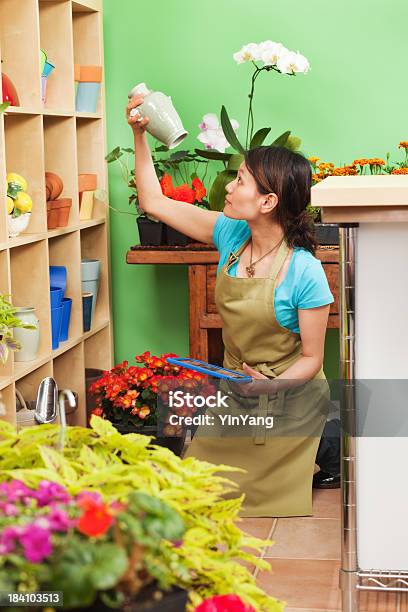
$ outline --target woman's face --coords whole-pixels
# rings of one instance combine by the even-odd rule
[[[244,162],[243,162],[234,181],[232,181],[226,185],[226,190],[227,194],[225,200],[224,215],[230,218],[251,221],[256,220],[260,215],[270,211],[276,206],[277,198],[276,194],[267,195],[259,193],[255,180],[248,170]]]

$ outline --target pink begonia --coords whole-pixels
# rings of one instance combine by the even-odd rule
[[[20,536],[23,532],[23,530],[21,527],[17,527],[9,526],[4,529],[0,534],[0,554],[5,555],[14,550],[16,542]]]
[[[32,524],[25,527],[23,534],[18,538],[23,547],[25,558],[32,563],[40,563],[52,553],[51,532],[41,527]]]
[[[53,507],[50,512],[45,518],[49,521],[50,529],[53,531],[58,531],[65,532],[75,525],[76,521],[70,519],[67,513],[63,510],[57,507]]]
[[[6,502],[0,502],[0,512],[4,514],[6,516],[16,516],[18,513],[18,508],[14,504]]]
[[[56,502],[68,503],[71,501],[71,497],[64,487],[63,487],[57,483],[44,480],[40,482],[38,487],[36,491],[31,491],[33,498],[37,500],[38,505],[41,507],[48,505],[51,503]]]
[[[10,482],[4,482],[0,484],[0,496],[5,497],[10,504],[19,500],[24,501],[32,496],[32,490],[27,487],[24,483],[18,480],[14,480]]]

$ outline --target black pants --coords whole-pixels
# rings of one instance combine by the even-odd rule
[[[340,473],[340,419],[335,418],[326,422],[320,441],[316,457],[316,463],[322,471],[327,472],[333,475]]]

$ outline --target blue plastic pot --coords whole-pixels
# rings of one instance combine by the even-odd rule
[[[93,294],[89,292],[82,294],[83,314],[83,331],[85,332],[90,331],[92,323],[92,308]]]
[[[62,289],[63,293],[63,298],[65,295],[66,288],[67,284],[67,270],[65,266],[49,266],[50,274],[50,286]]]
[[[79,82],[76,97],[76,111],[80,112],[97,113],[97,107],[100,94],[101,84],[100,82],[83,82]]]
[[[61,331],[61,327],[63,310],[63,306],[52,309],[51,310],[52,338],[52,350],[58,349],[59,345],[59,340]]]
[[[72,298],[63,298],[62,305],[63,310],[62,315],[61,329],[60,332],[59,341],[64,341],[68,340],[68,336],[70,319],[72,306]]]
[[[61,288],[52,286],[50,288],[50,295],[51,309],[57,308],[61,306],[62,305],[63,295],[63,291]]]

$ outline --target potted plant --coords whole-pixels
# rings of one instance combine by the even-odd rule
[[[23,323],[15,314],[17,310],[7,298],[4,294],[0,294],[0,361],[3,365],[7,362],[9,351],[17,351],[21,349],[21,343],[15,340],[13,333],[13,329],[17,328],[21,328],[35,330],[36,326],[27,323]]]
[[[170,425],[170,414],[167,409],[167,402],[170,390],[175,391],[187,388],[204,395],[213,392],[213,387],[208,382],[206,376],[168,363],[167,357],[176,355],[170,354],[164,354],[159,357],[153,356],[148,351],[136,356],[135,360],[139,365],[129,365],[127,360],[107,372],[90,386],[89,392],[95,396],[96,406],[92,413],[110,421],[122,433],[134,432],[156,437],[155,443],[169,448],[179,456],[182,452],[186,433],[183,427],[176,428]]]
[[[220,161],[224,164],[224,168],[213,181],[209,195],[209,201],[211,209],[222,211],[226,194],[225,188],[228,183],[235,179],[237,172],[247,150],[263,145],[272,128],[264,127],[254,133],[254,117],[253,106],[256,81],[261,74],[267,72],[274,72],[294,77],[298,73],[306,74],[310,67],[307,59],[301,54],[290,51],[281,44],[268,40],[258,44],[251,43],[243,47],[233,56],[238,65],[250,61],[254,67],[251,83],[247,121],[245,146],[242,144],[236,134],[239,125],[237,121],[230,120],[226,107],[222,106],[220,115],[221,127],[216,116],[210,113],[204,116],[199,126],[201,131],[197,138],[205,144],[206,150],[195,149],[196,153],[206,159]],[[291,131],[286,131],[272,141],[271,145],[282,146],[295,151],[299,151],[301,143],[300,137],[291,136]],[[234,149],[235,153],[225,153],[225,149],[230,145]]]
[[[165,172],[160,180],[160,183],[163,194],[168,197],[175,200],[187,202],[193,205],[207,209],[209,208],[208,202],[203,199],[206,195],[207,191],[199,177],[195,175],[190,184],[186,182],[175,187],[173,185],[172,176]],[[185,246],[191,242],[190,237],[166,224],[166,243],[170,246]]]
[[[158,246],[166,244],[166,224],[143,212],[139,205],[136,183],[134,177],[134,149],[117,146],[105,157],[108,163],[118,162],[121,169],[122,176],[130,190],[129,205],[136,207],[136,212],[128,212],[119,210],[111,206],[109,207],[117,212],[136,216],[141,246]],[[208,160],[203,159],[193,151],[179,151],[169,154],[168,146],[156,144],[152,152],[152,157],[157,176],[160,181],[166,173],[171,173],[175,179],[183,181],[178,193],[181,197],[186,184],[191,180],[196,183],[201,194],[204,187],[202,183],[205,179],[208,165]],[[198,175],[199,165],[205,168],[201,181]],[[177,242],[181,238],[172,235],[170,227],[170,240]],[[205,206],[202,196],[194,203]],[[199,187],[197,181],[201,182]]]
[[[164,502],[143,492],[132,492],[125,502],[104,502],[100,494],[83,490],[73,495],[58,483],[42,480],[37,486],[28,487],[18,479],[0,484],[0,505],[3,510],[0,517],[0,552],[2,559],[0,570],[0,583],[6,591],[20,593],[22,598],[24,592],[62,592],[64,596],[64,607],[101,611],[132,604],[138,609],[167,610],[168,601],[177,602],[176,611],[184,611],[187,600],[187,591],[174,587],[177,563],[170,564],[170,550],[181,541],[185,531],[184,523],[177,512]]]
[[[308,157],[312,167],[312,185],[316,185],[329,176],[336,176],[394,174],[408,174],[408,141],[401,141],[397,147],[405,150],[405,159],[397,162],[390,162],[390,153],[387,153],[386,160],[379,158],[365,158],[355,159],[352,163],[337,167],[331,162],[319,162],[320,158],[316,156]],[[316,236],[319,244],[326,245],[339,245],[339,235],[338,224],[322,223],[320,208],[309,205],[309,210],[315,220]]]
[[[191,457],[183,460],[164,448],[149,444],[149,437],[133,434],[121,435],[109,421],[92,415],[91,428],[67,427],[63,449],[59,453],[60,425],[25,428],[18,432],[8,422],[0,421],[0,442],[3,450],[0,456],[0,481],[18,479],[32,489],[39,490],[44,478],[66,488],[72,499],[85,490],[98,495],[109,508],[100,508],[98,525],[110,519],[105,516],[120,510],[118,504],[124,504],[126,509],[130,494],[140,491],[163,502],[178,514],[184,524],[185,532],[179,540],[164,540],[162,549],[153,557],[156,567],[164,573],[170,583],[189,591],[189,611],[210,597],[234,593],[247,605],[260,612],[283,612],[284,604],[263,592],[248,567],[254,565],[261,570],[270,571],[270,565],[258,555],[263,547],[273,543],[250,536],[239,529],[238,516],[243,500],[243,496],[225,500],[226,495],[237,492],[237,486],[222,474],[239,468],[216,466]],[[2,515],[7,510],[14,521],[19,520],[15,505],[10,499],[1,505]],[[75,562],[67,569],[73,580],[82,578],[76,571]],[[101,561],[99,579],[106,577],[106,564]],[[150,536],[155,533],[156,519],[150,522]],[[132,512],[133,523],[138,529],[139,519]],[[145,554],[143,560],[148,572],[152,575]],[[114,529],[112,534],[91,537],[114,538]],[[139,543],[143,530],[132,539]],[[93,568],[89,567],[85,569],[88,577]],[[22,579],[30,580],[31,576],[29,572]],[[98,527],[90,520],[92,530]],[[42,538],[37,546],[42,550]],[[170,608],[163,606],[163,612]],[[107,565],[110,572],[110,560]]]

